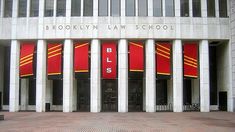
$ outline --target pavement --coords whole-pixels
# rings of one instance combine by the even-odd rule
[[[13,113],[9,112],[0,112],[0,114],[4,114],[6,120],[0,121],[0,132],[143,132],[197,132],[235,132],[235,113],[225,112],[212,112],[208,113],[192,112],[175,113],[171,112],[165,112],[147,113],[143,112],[115,113],[104,112],[99,113],[79,112],[68,113],[56,112],[46,112],[42,113],[30,112],[17,112]]]

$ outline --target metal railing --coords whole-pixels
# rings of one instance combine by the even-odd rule
[[[193,104],[188,104],[184,105],[184,111],[200,111],[200,104],[198,103],[191,103]]]
[[[173,110],[173,106],[170,102],[169,104],[162,104],[156,105],[156,112],[172,112]],[[185,111],[189,111],[187,112],[192,111],[200,111],[200,104],[198,103],[193,103],[191,104],[187,104],[183,106],[183,110]]]
[[[161,104],[163,105],[159,104],[161,105],[156,105],[156,111],[159,112],[172,112],[173,111],[173,107],[171,103],[169,104],[165,105],[167,104]]]

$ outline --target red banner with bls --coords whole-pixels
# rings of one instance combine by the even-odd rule
[[[61,73],[62,69],[61,67],[62,63],[62,44],[50,43],[52,44],[48,44],[48,48],[47,61],[47,74],[50,75],[60,75],[62,72]]]
[[[197,78],[198,74],[198,47],[196,43],[185,43],[184,46],[184,76],[186,77],[190,77]]]
[[[155,49],[156,47],[156,64],[157,62],[156,70],[158,75],[170,75],[171,73],[171,66],[170,61],[171,63],[171,44],[162,42],[163,43],[157,43]]]
[[[74,49],[74,70],[76,73],[83,72],[88,72],[89,66],[88,61],[89,63],[88,59],[89,60],[88,56],[89,48],[89,44],[87,43],[76,43]]]
[[[106,42],[102,43],[102,78],[107,79],[116,79],[116,70],[117,60],[116,53],[117,55],[116,50],[116,43],[114,42]]]
[[[33,70],[33,62],[34,56],[35,44],[32,42],[26,42],[21,44],[20,53],[20,77],[25,77],[34,75]]]
[[[143,72],[144,70],[144,54],[143,43],[141,42],[129,42],[129,60],[130,64],[129,66],[129,70],[135,72]]]

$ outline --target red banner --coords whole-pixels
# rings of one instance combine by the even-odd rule
[[[89,63],[88,65],[89,61],[88,55],[89,49],[89,44],[87,43],[77,43],[76,45],[75,43],[74,52],[74,70],[76,73],[83,72],[88,72],[89,68]]]
[[[196,43],[187,43],[185,44],[184,45],[184,76],[186,77],[190,77],[197,78],[198,74],[198,47]]]
[[[62,44],[50,43],[52,44],[48,44],[48,48],[47,63],[48,67],[47,65],[47,74],[50,75],[60,75],[62,70],[61,66],[62,62]]]
[[[156,67],[156,71],[158,75],[170,75],[171,73],[171,63],[170,65],[171,61],[171,44],[162,42],[163,43],[157,43],[155,49],[156,47],[156,62],[157,66]]]
[[[33,70],[33,62],[34,56],[35,44],[32,42],[25,42],[27,43],[23,43],[21,44],[20,55],[20,77],[25,77],[34,75]]]
[[[116,79],[116,70],[117,60],[116,53],[117,55],[116,50],[116,43],[114,42],[104,42],[102,45],[102,78],[107,79]]]
[[[144,54],[143,43],[139,42],[129,42],[129,70],[135,72],[143,72],[144,70]]]

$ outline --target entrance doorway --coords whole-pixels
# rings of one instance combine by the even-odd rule
[[[219,110],[223,111],[227,111],[227,92],[223,91],[224,92],[219,92]]]
[[[167,105],[167,80],[163,80],[163,79],[161,80],[157,80],[156,83],[156,105]]]
[[[184,79],[183,84],[184,82],[183,87],[183,101],[184,105],[187,105],[185,106],[193,104],[192,103],[192,99],[191,101],[192,97],[192,93],[191,95],[192,91],[192,86],[191,82],[192,84],[191,79]]]
[[[118,96],[117,81],[115,80],[102,80],[102,91],[101,89],[102,93],[102,111],[107,112],[117,112],[118,110]]]
[[[53,80],[53,105],[63,105],[63,80]]]
[[[90,110],[90,80],[88,79],[78,79],[77,82],[77,108],[78,111],[89,112]]]
[[[143,80],[141,79],[129,79],[128,94],[128,110],[131,112],[139,112],[143,111]]]

